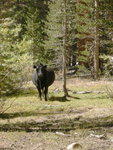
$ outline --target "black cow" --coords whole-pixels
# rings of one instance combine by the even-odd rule
[[[48,87],[54,82],[55,78],[55,74],[53,70],[47,68],[47,66],[40,63],[39,65],[35,65],[32,67],[36,69],[34,73],[33,72],[32,80],[35,86],[36,86],[39,93],[39,97],[41,101],[41,99],[42,91],[44,90],[45,99],[47,102]]]

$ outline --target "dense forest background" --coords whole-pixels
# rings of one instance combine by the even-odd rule
[[[22,86],[23,82],[31,80],[32,65],[35,63],[40,62],[47,64],[51,67],[57,70],[61,70],[63,67],[63,76],[65,77],[67,68],[78,68],[77,72],[79,75],[84,74],[90,74],[94,79],[98,79],[101,75],[106,77],[113,74],[113,0],[50,0],[0,0],[0,9],[1,13],[0,18],[0,95],[4,95],[9,94],[15,91]]]

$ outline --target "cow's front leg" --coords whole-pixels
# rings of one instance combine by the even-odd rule
[[[45,101],[49,100],[48,99],[48,87],[45,87],[44,93],[45,95]]]
[[[37,87],[37,88],[39,95],[39,99],[42,100],[41,97],[41,88]]]

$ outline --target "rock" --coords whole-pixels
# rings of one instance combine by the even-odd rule
[[[78,143],[73,143],[67,146],[67,150],[81,150],[82,148],[82,146]]]
[[[113,142],[113,137],[109,139],[111,140],[109,141]]]
[[[66,136],[70,136],[72,135],[61,133],[63,132],[56,132],[57,135]]]
[[[55,93],[59,92],[61,91],[57,88],[56,88],[52,91]]]
[[[93,91],[93,93],[99,94],[104,93],[106,92],[102,91]]]
[[[91,91],[77,91],[79,92],[74,91],[73,94],[88,94],[93,92]]]
[[[106,138],[104,134],[100,135],[90,134],[90,137],[95,137],[101,139],[105,139]]]
[[[73,91],[73,94],[87,94],[94,93],[99,94],[104,93],[104,91]]]
[[[74,134],[75,135],[79,135],[76,131]]]

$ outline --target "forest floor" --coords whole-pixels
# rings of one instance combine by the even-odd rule
[[[49,88],[49,101],[45,102],[44,99],[41,101],[39,101],[37,91],[31,82],[24,85],[20,92],[16,95],[7,97],[8,100],[5,105],[6,112],[0,115],[0,150],[62,150],[66,150],[68,145],[75,143],[75,148],[73,149],[80,150],[113,150],[113,88],[113,81],[104,80],[104,79],[97,81],[89,80],[91,79],[71,78],[73,79],[68,79],[67,84],[68,91],[70,96],[66,99],[63,98],[62,86],[62,82],[59,80],[55,81],[53,85]]]

